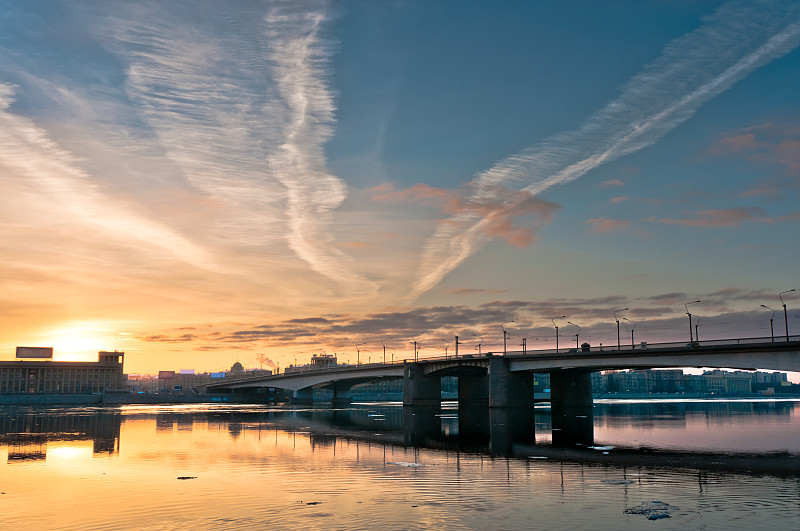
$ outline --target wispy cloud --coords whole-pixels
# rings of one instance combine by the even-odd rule
[[[619,220],[603,218],[588,219],[586,223],[590,225],[590,231],[596,233],[605,233],[619,231],[629,227],[632,223],[627,220]]]
[[[329,85],[330,59],[335,43],[324,39],[323,29],[330,18],[328,1],[291,2],[275,1],[266,6],[243,5],[232,11],[224,4],[206,4],[207,10],[218,13],[200,18],[194,16],[194,3],[131,5],[96,24],[112,50],[127,62],[126,91],[165,151],[194,187],[226,204],[226,214],[214,222],[217,243],[239,242],[243,245],[273,245],[276,238],[284,238],[290,249],[316,272],[340,284],[350,294],[370,294],[375,286],[360,276],[350,258],[336,246],[330,229],[331,213],[348,195],[344,182],[327,172],[323,146],[332,134],[335,106]]]
[[[57,224],[60,216],[62,223],[79,224],[100,229],[112,242],[121,239],[159,248],[189,264],[206,269],[216,268],[214,262],[206,252],[179,233],[139,212],[122,202],[112,201],[79,165],[75,157],[52,140],[46,132],[29,119],[11,112],[10,108],[14,100],[14,87],[0,82],[0,151],[3,155],[0,162],[4,177],[6,200],[12,194],[37,198],[41,208],[40,215],[31,212],[27,219],[32,222]]]
[[[738,207],[726,209],[711,209],[698,212],[696,218],[682,218],[676,219],[650,217],[648,221],[666,224],[708,228],[737,227],[746,222],[752,222],[771,223],[793,221],[800,219],[800,214],[796,213],[777,217],[768,217],[763,209],[756,207]]]
[[[794,2],[732,2],[721,7],[696,30],[673,41],[666,47],[662,56],[646,67],[623,87],[620,96],[588,119],[578,130],[557,135],[498,163],[473,180],[474,191],[468,202],[484,203],[497,201],[499,210],[513,208],[517,201],[516,197],[499,198],[494,190],[515,187],[535,196],[555,185],[570,182],[599,166],[652,144],[669,131],[692,116],[701,105],[724,91],[759,67],[787,53],[800,43],[800,5]],[[492,219],[487,213],[470,212],[451,217],[453,223],[441,224],[426,244],[417,282],[410,296],[416,297],[430,289],[488,240],[485,227]]]
[[[787,172],[795,177],[800,177],[800,128],[772,123],[767,123],[760,126],[754,126],[739,131],[735,131],[714,143],[709,150],[711,154],[719,156],[730,155],[744,157],[753,161],[780,165],[785,167]]]

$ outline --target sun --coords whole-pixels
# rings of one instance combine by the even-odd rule
[[[42,339],[47,342],[47,346],[52,346],[55,361],[97,361],[97,352],[105,350],[112,350],[116,348],[119,340],[110,328],[99,323],[71,323],[64,326],[50,330],[44,334]]]

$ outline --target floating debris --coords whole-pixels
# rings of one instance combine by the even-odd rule
[[[625,485],[634,484],[637,482],[633,480],[618,480],[610,479],[608,480],[602,480],[601,483],[612,485]]]
[[[181,476],[176,478],[179,480],[188,480],[195,479],[198,477],[194,476]]]
[[[306,505],[309,506],[318,505],[322,503],[322,502],[313,501],[311,502],[306,502]]]
[[[386,465],[391,465],[407,467],[415,468],[420,467],[426,466],[420,463],[406,462],[387,462]]]
[[[625,509],[624,514],[640,514],[651,520],[657,520],[671,517],[671,512],[678,510],[678,507],[672,506],[664,502],[658,501],[653,501],[649,502],[645,502],[637,506]]]
[[[529,459],[548,459],[548,457],[546,456],[528,456]]]

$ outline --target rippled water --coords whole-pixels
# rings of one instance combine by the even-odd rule
[[[0,414],[0,529],[19,529],[650,529],[800,529],[800,402],[756,402],[597,403],[594,448],[557,449],[548,444],[549,411],[539,408],[521,430],[518,417],[460,415],[456,409],[421,411],[370,404],[338,410],[243,406],[141,406],[117,408],[6,408]]]

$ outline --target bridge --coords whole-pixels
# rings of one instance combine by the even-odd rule
[[[299,370],[278,375],[248,378],[220,382],[207,386],[210,392],[271,387],[292,391],[294,401],[311,402],[315,386],[333,390],[335,404],[349,403],[353,386],[383,379],[403,379],[403,406],[436,406],[441,404],[441,378],[446,375],[458,377],[458,401],[460,407],[516,408],[533,406],[533,373],[550,373],[550,399],[554,438],[566,441],[591,439],[593,415],[591,373],[604,370],[670,368],[727,368],[747,370],[761,369],[800,372],[800,335],[786,338],[743,338],[685,343],[640,344],[629,347],[592,347],[585,343],[578,349],[543,350],[429,358],[384,364],[338,365],[322,369]]]

